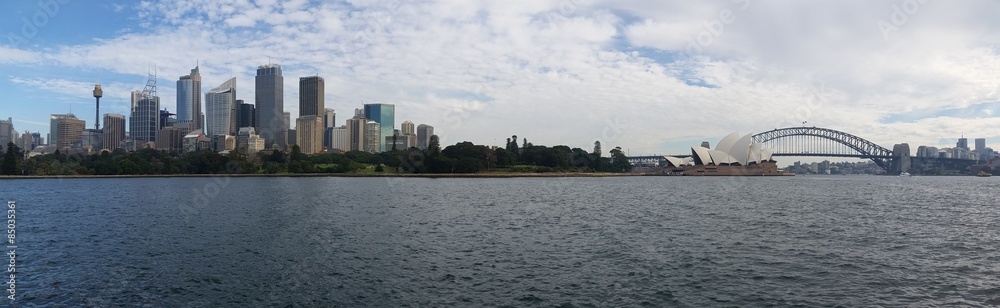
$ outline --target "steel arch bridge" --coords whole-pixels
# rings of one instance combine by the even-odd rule
[[[769,148],[774,150],[773,156],[812,156],[868,158],[885,170],[890,170],[890,165],[893,158],[893,151],[860,137],[836,130],[814,127],[792,127],[777,129],[753,135],[753,142],[763,144],[765,148]]]

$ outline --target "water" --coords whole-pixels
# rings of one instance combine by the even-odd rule
[[[944,177],[800,176],[771,178],[691,178],[663,177],[496,179],[259,178],[44,179],[0,181],[0,198],[14,198],[18,205],[18,305],[25,307],[54,306],[380,306],[595,307],[618,306],[855,306],[1000,305],[1000,215],[996,178]]]

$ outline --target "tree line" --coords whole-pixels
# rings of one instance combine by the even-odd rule
[[[235,174],[324,173],[413,173],[422,174],[500,172],[629,172],[631,168],[619,146],[609,152],[611,157],[603,157],[600,142],[595,142],[592,152],[562,145],[550,147],[530,144],[525,137],[522,145],[517,145],[517,136],[508,139],[505,147],[492,147],[465,142],[441,148],[438,136],[432,135],[427,148],[392,149],[382,153],[354,151],[305,155],[296,144],[288,151],[271,150],[250,154],[237,150],[222,154],[207,150],[176,154],[148,148],[130,152],[120,149],[92,154],[68,154],[59,152],[24,159],[24,152],[11,142],[5,147],[0,169],[0,174],[9,175],[150,175],[230,173]]]

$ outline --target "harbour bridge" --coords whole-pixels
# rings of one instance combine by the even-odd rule
[[[752,141],[774,151],[773,156],[804,156],[827,157],[843,157],[869,159],[888,172],[895,172],[906,171],[909,167],[911,158],[909,148],[905,146],[897,146],[892,150],[874,143],[863,138],[847,133],[831,129],[815,127],[789,127],[763,132],[752,136]],[[666,156],[635,156],[627,158],[632,165],[647,165],[666,166]],[[975,161],[960,159],[932,158],[920,158],[924,159],[962,161]],[[682,155],[669,155],[675,157],[690,157],[689,153]]]

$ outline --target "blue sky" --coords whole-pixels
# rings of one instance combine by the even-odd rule
[[[336,109],[340,123],[364,102],[396,103],[398,119],[433,125],[446,145],[465,140],[498,144],[514,133],[534,143],[588,148],[598,139],[609,149],[619,145],[635,154],[687,153],[686,148],[703,140],[714,142],[731,131],[756,132],[802,123],[842,130],[890,147],[895,142],[949,147],[960,134],[1000,141],[1000,58],[997,51],[1000,4],[991,0],[950,3],[906,1],[847,1],[807,2],[726,0],[718,1],[610,1],[588,0],[490,1],[306,1],[240,0],[116,1],[44,0],[40,1],[0,1],[0,118],[13,117],[16,129],[48,133],[48,114],[72,112],[93,126],[93,83],[101,83],[105,91],[100,111],[127,114],[128,92],[141,89],[150,70],[157,73],[162,106],[174,111],[176,79],[201,62],[204,92],[234,76],[238,79],[237,98],[252,101],[255,66],[272,61],[285,69],[285,110],[297,114],[297,77],[319,74],[327,80],[327,107]]]

